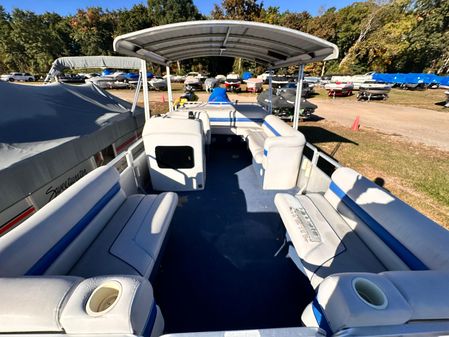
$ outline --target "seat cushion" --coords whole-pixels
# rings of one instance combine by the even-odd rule
[[[166,234],[177,203],[177,197],[175,193],[170,192],[157,195],[133,195],[128,198],[97,238],[70,272],[70,274],[85,277],[89,277],[101,275],[122,274],[139,275],[147,277],[151,274]]]
[[[313,286],[317,286],[324,278],[335,273],[344,272],[379,272],[387,270],[346,223],[321,194],[312,194],[295,196],[283,193],[276,195],[275,202],[288,233],[298,255],[301,259],[305,270]]]
[[[264,146],[265,140],[267,136],[263,131],[259,130],[255,131],[255,130],[248,132],[247,141],[248,141],[248,145],[254,159],[257,163],[261,164],[263,163],[264,151]]]

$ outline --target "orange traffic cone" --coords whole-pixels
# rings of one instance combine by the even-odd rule
[[[353,124],[351,128],[352,131],[358,131],[360,127],[360,116],[356,116],[356,117]]]

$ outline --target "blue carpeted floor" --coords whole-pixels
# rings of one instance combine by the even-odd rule
[[[154,286],[156,300],[164,316],[167,333],[299,326],[302,310],[313,298],[313,290],[304,276],[284,254],[274,257],[283,240],[284,229],[273,202],[275,192],[261,190],[251,166],[251,157],[244,143],[235,137],[229,144],[225,138],[219,138],[212,146],[207,162],[206,190],[198,192],[179,193],[180,202],[173,219],[171,232]]]

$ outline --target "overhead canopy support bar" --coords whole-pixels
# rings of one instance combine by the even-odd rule
[[[140,91],[142,84],[142,71],[140,71],[139,74],[138,82],[137,83],[135,92],[132,106],[131,111],[134,116],[135,107],[136,108],[140,92]]]
[[[166,69],[166,75],[167,87],[168,95],[169,111],[172,112],[173,112],[173,98],[171,82],[170,68],[170,64],[167,64]]]
[[[150,111],[149,97],[148,84],[147,73],[146,62],[145,60],[141,60],[141,71],[143,82],[144,109],[145,113],[145,120],[147,121],[151,118]]]
[[[225,47],[226,47],[226,44],[230,35],[231,29],[231,27],[229,27],[224,40],[222,46]]]
[[[272,114],[272,82],[272,77],[273,71],[270,67],[269,72],[269,101],[270,103],[268,112],[271,114]]]
[[[302,97],[303,82],[304,72],[304,65],[300,63],[299,68],[297,82],[296,89],[296,93],[294,111],[293,127],[296,131],[298,128],[300,112],[300,108]]]

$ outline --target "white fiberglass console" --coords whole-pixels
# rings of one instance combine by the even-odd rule
[[[146,154],[148,158],[150,175],[153,188],[158,191],[185,191],[200,190],[204,189],[205,183],[205,142],[202,124],[199,119],[184,119],[164,117],[154,117],[146,122],[143,132],[143,137]]]

